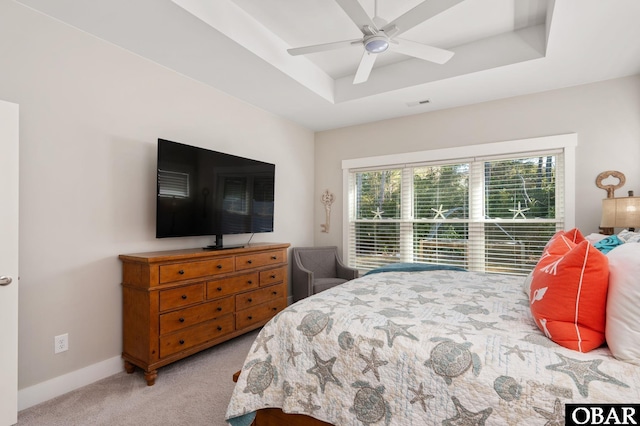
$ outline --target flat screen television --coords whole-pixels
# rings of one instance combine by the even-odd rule
[[[216,235],[216,243],[206,248],[215,249],[227,248],[223,244],[223,235],[273,232],[275,165],[268,163],[162,139],[158,139],[157,156],[156,238]]]

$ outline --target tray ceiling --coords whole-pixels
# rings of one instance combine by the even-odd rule
[[[322,130],[570,86],[640,73],[640,2],[636,0],[605,2],[598,0],[466,0],[403,33],[402,38],[450,50],[456,53],[448,63],[440,65],[391,52],[380,54],[367,82],[354,85],[352,81],[362,54],[362,45],[295,57],[285,52],[289,48],[359,38],[363,35],[338,4],[331,0],[95,0],[19,0],[18,2],[220,90],[314,130]],[[418,5],[422,0],[359,0],[368,15],[389,22]]]

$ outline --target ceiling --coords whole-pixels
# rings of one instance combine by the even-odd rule
[[[362,44],[331,51],[293,57],[286,52],[289,48],[361,38],[362,33],[335,0],[15,0],[20,3],[261,108],[318,131],[571,86],[640,73],[640,0],[465,0],[403,33],[402,38],[453,51],[452,59],[441,65],[389,51],[379,55],[368,81],[353,85],[353,78],[363,52]],[[423,0],[358,0],[368,15],[389,22],[420,4]]]

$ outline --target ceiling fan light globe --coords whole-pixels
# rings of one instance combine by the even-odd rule
[[[389,41],[384,37],[372,37],[368,39],[364,42],[365,50],[371,53],[381,53],[387,50],[389,46]]]

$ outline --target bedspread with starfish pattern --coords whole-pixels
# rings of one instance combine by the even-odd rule
[[[564,403],[608,402],[629,403],[640,401],[640,367],[616,360],[605,346],[588,353],[581,353],[561,347],[545,337],[531,318],[527,297],[521,289],[524,277],[443,270],[423,272],[390,272],[368,275],[302,300],[285,309],[264,326],[250,350],[228,407],[227,418],[232,425],[248,424],[252,417],[251,413],[261,408],[278,407],[288,413],[305,414],[335,425],[564,425]]]

